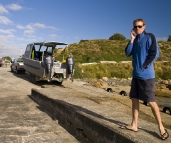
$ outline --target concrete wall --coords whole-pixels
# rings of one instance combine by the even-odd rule
[[[133,141],[120,134],[120,133],[116,131],[112,128],[106,127],[106,125],[98,121],[95,117],[80,110],[76,106],[60,100],[48,98],[47,96],[43,94],[38,92],[38,90],[34,89],[32,89],[31,94],[31,98],[47,111],[51,118],[55,120],[58,120],[61,125],[67,127],[67,130],[72,133],[78,138],[84,138],[85,142],[90,143],[133,143]]]

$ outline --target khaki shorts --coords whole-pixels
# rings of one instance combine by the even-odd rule
[[[130,94],[130,98],[136,98],[146,102],[154,102],[155,100],[155,79],[140,80],[140,79],[133,78],[132,80]]]

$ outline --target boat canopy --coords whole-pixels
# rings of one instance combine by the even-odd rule
[[[56,45],[68,45],[68,44],[61,42],[36,42],[31,44],[35,45],[46,46],[51,46],[56,47]]]

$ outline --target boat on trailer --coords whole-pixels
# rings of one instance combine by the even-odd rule
[[[68,57],[64,60],[62,60],[66,62],[61,62],[57,60],[55,60],[54,56],[54,52],[55,48],[59,45],[64,45],[67,47],[68,44],[59,42],[36,42],[27,45],[25,52],[23,56],[24,67],[26,71],[26,75],[27,73],[29,76],[29,80],[34,83],[41,80],[46,80],[49,82],[54,81],[54,80],[61,84],[64,79],[71,79],[73,82],[74,66],[74,58],[68,52]]]

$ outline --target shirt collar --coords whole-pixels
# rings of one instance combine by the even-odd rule
[[[147,32],[143,31],[142,33],[136,36],[136,37],[138,40],[143,39],[141,38],[145,35],[143,34]]]

